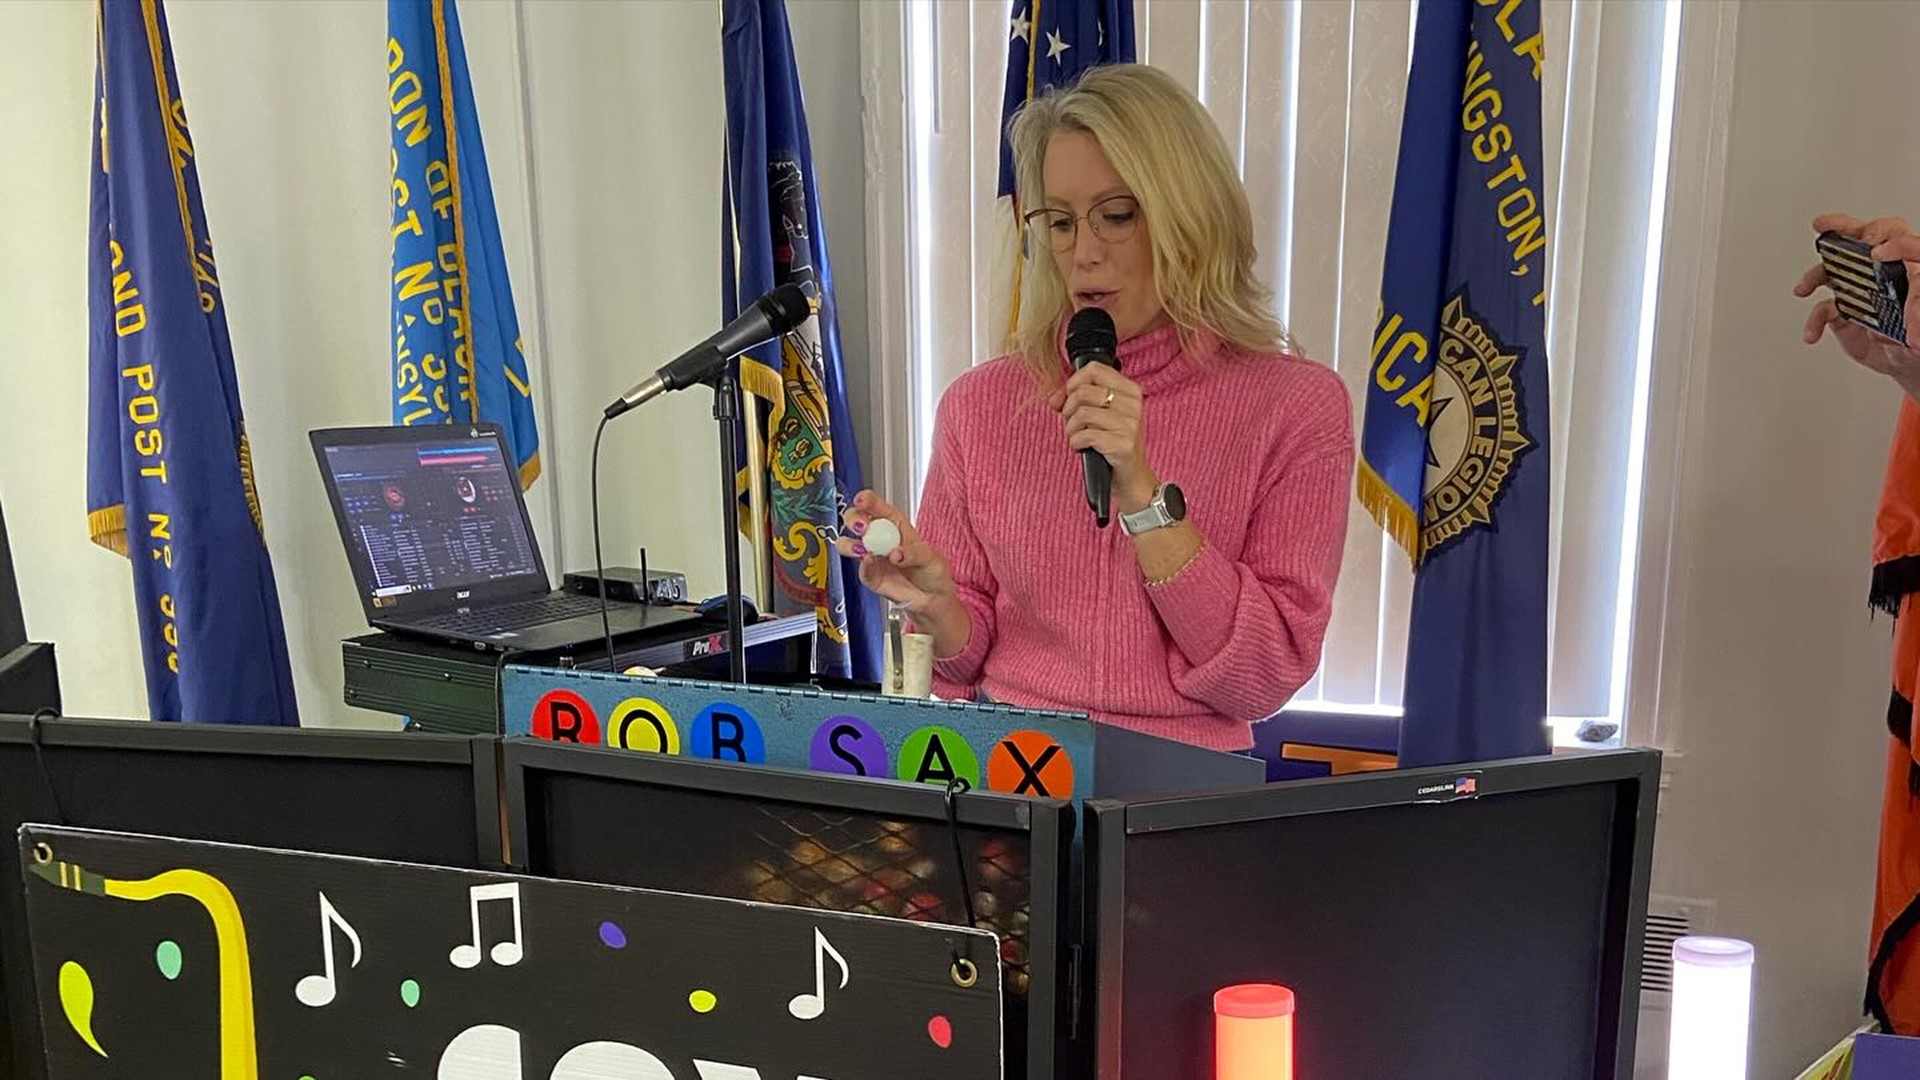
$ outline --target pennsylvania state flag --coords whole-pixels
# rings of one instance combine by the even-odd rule
[[[748,469],[764,469],[768,503],[764,534],[752,537],[772,562],[774,585],[772,611],[783,616],[813,611],[817,617],[813,666],[818,673],[871,681],[879,679],[881,617],[875,596],[857,585],[857,566],[834,551],[841,512],[864,486],[847,405],[831,268],[821,222],[801,90],[783,0],[723,0],[723,57],[728,125],[723,200],[723,322],[729,322],[765,293],[787,283],[799,283],[816,302],[816,315],[793,334],[744,353],[738,360],[741,390],[765,405],[747,409],[747,422],[762,426],[766,458],[758,463],[743,453]],[[751,481],[743,474],[736,489],[744,498]]]
[[[1363,428],[1357,494],[1416,564],[1399,764],[1410,767],[1546,753],[1550,748],[1546,716],[1549,472],[1549,397],[1544,315],[1548,272],[1540,96],[1543,50],[1539,0],[1422,0],[1418,15]]]
[[[1135,62],[1136,54],[1133,0],[1013,0],[999,143],[998,215],[1005,221],[1001,231],[1009,239],[1002,257],[1012,268],[1004,277],[1010,284],[1008,329],[1018,326],[1019,278],[1024,261],[1015,249],[1024,240],[1009,129],[1014,116],[1025,103],[1052,88],[1070,84],[1089,69],[1103,64]]]
[[[92,541],[129,557],[152,719],[296,726],[298,722],[279,601],[265,542],[218,275],[197,180],[197,169],[160,0],[102,0],[99,10],[89,241],[88,525]]]
[[[388,0],[387,80],[391,120],[392,276],[391,280],[393,420],[395,424],[494,422],[502,426],[524,490],[540,473],[538,429],[456,8],[453,0]]]

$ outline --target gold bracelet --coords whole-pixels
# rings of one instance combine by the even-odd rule
[[[1150,579],[1146,582],[1147,588],[1156,588],[1173,582],[1190,569],[1206,550],[1206,542],[1204,537],[1200,544],[1192,554],[1175,570],[1167,576],[1157,579]]]

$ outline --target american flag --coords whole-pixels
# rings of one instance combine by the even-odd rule
[[[1132,0],[1013,0],[1000,143],[999,196],[1012,197],[1014,190],[1012,152],[1005,132],[1016,111],[1027,101],[1052,87],[1072,82],[1084,71],[1100,64],[1135,61],[1136,53]]]
[[[1021,105],[1052,87],[1071,83],[1089,68],[1108,63],[1134,62],[1136,55],[1133,0],[1012,0],[1001,128],[998,206],[1009,225],[1008,234],[1018,245],[1020,209],[1017,204],[1011,145],[1007,128]],[[1019,260],[1013,262],[1011,278],[1013,302],[1017,304]]]
[[[1468,796],[1477,794],[1477,777],[1460,777],[1455,780],[1454,791],[1455,796]]]

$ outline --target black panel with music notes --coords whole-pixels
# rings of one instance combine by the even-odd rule
[[[402,1073],[452,1080],[589,1080],[614,1076],[664,1080],[997,1080],[1002,1074],[1001,972],[994,935],[955,927],[691,895],[29,824],[21,832],[30,931],[51,1080],[187,1077],[226,1080],[347,1080]]]

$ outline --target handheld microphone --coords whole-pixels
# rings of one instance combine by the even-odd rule
[[[1102,308],[1089,307],[1077,312],[1069,322],[1065,348],[1076,371],[1092,363],[1101,363],[1118,370],[1120,366],[1116,354],[1116,332],[1112,319]],[[1086,497],[1099,527],[1104,528],[1109,524],[1112,479],[1110,463],[1095,449],[1081,450]]]
[[[657,370],[653,375],[632,387],[604,410],[604,417],[609,420],[664,393],[701,383],[714,376],[730,358],[799,327],[812,315],[812,304],[800,285],[789,283],[767,293],[720,331]]]

